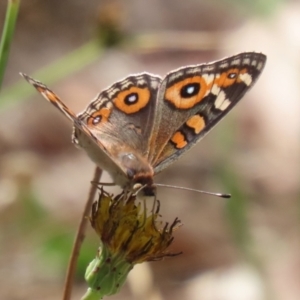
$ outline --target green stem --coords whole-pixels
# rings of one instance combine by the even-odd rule
[[[98,292],[91,288],[88,288],[87,291],[81,299],[82,300],[97,300],[102,299],[102,293]]]
[[[0,89],[1,89],[2,84],[6,67],[9,55],[10,48],[13,37],[15,26],[19,8],[20,0],[8,0],[8,4],[4,23],[3,31],[0,44]]]

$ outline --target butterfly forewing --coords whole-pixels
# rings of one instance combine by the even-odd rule
[[[159,134],[155,135],[157,130],[153,130],[154,135],[151,141],[152,151],[149,159],[154,167],[155,174],[159,172],[176,160],[196,143],[221,120],[253,85],[263,69],[266,61],[266,56],[262,54],[250,52],[252,53],[242,53],[238,55],[212,63],[195,66],[186,67],[173,72],[167,75],[162,84],[162,88],[159,93],[159,98],[156,117],[160,120],[153,123],[164,129],[164,135]]]
[[[77,119],[76,114],[66,106],[56,94],[52,91],[44,84],[43,83],[32,78],[24,73],[20,73],[21,76],[29,83],[35,87],[38,92],[42,94],[42,96],[57,108],[70,120],[73,122]]]

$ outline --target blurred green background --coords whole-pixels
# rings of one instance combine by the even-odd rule
[[[71,124],[18,75],[24,72],[44,82],[60,96],[66,104],[76,112],[81,112],[99,91],[129,74],[145,71],[161,75],[181,66],[211,61],[244,51],[264,52],[268,57],[267,66],[257,83],[241,102],[207,137],[180,160],[157,177],[156,182],[217,192],[232,193],[230,200],[209,197],[190,192],[159,188],[158,192],[163,220],[171,222],[178,216],[185,225],[176,232],[172,252],[184,251],[182,255],[135,268],[122,292],[111,299],[149,299],[231,300],[300,299],[299,179],[300,73],[300,3],[296,1],[263,0],[259,1],[214,0],[116,1],[26,0],[21,3],[0,96],[0,299],[61,299],[66,268],[74,236],[89,188],[94,166],[87,156],[71,144]],[[97,235],[89,228],[80,257],[73,299],[80,299],[86,288],[83,277],[87,263],[93,259],[98,245]],[[0,1],[0,25],[4,24],[7,1]],[[101,181],[110,182],[108,175],[104,174]]]

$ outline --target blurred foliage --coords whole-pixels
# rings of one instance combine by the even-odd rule
[[[37,261],[41,261],[47,275],[47,268],[64,277],[70,255],[75,233],[77,228],[77,223],[73,224],[57,218],[50,213],[40,202],[36,197],[33,190],[28,186],[23,186],[20,190],[17,202],[12,205],[9,209],[10,213],[8,218],[15,221],[13,224],[8,224],[5,215],[9,215],[5,209],[1,213],[1,225],[0,230],[3,243],[7,243],[12,238],[22,244],[25,240],[30,241],[30,246],[38,256]],[[77,277],[83,281],[85,270],[89,262],[93,257],[99,244],[98,239],[92,230],[90,235],[86,238],[86,242],[82,248],[80,254],[77,267]]]
[[[119,45],[125,38],[125,36],[120,25],[121,16],[120,15],[121,10],[116,2],[111,2],[104,6],[102,10],[99,13],[96,22],[96,37],[92,38],[90,41],[66,55],[39,70],[30,76],[49,85],[61,80],[82,69],[100,58],[106,48]],[[35,93],[34,89],[20,77],[20,80],[16,83],[4,89],[1,95],[0,110],[5,108],[8,105],[15,104],[26,99]]]
[[[229,4],[233,5],[242,12],[246,13],[247,14],[252,14],[264,17],[272,15],[279,7],[279,6],[285,2],[285,0],[221,0],[226,2]]]
[[[37,79],[50,85],[80,70],[100,57],[102,53],[103,49],[101,45],[98,40],[92,40],[81,47],[77,49],[47,66],[39,70],[31,76],[35,79]],[[16,83],[4,89],[1,96],[0,109],[5,109],[5,106],[15,104],[31,96],[36,92],[24,79],[20,77],[20,80]]]
[[[222,149],[222,153],[220,155],[222,161],[217,162],[217,166],[215,170],[216,177],[219,179],[221,185],[224,186],[225,191],[230,191],[232,197],[227,200],[226,213],[233,237],[236,243],[246,258],[251,259],[251,255],[249,251],[251,248],[251,239],[248,221],[247,220],[247,195],[240,189],[241,183],[232,166],[232,161],[223,158],[233,156],[229,153],[237,146],[235,142],[237,133],[235,123],[233,118],[230,119],[226,119],[222,121],[222,130],[220,131],[216,130],[214,137],[215,145],[216,149]]]
[[[64,275],[67,266],[69,261],[77,225],[73,227],[69,226],[66,226],[66,224],[56,223],[53,227],[53,219],[52,221],[51,232],[48,232],[41,244],[41,258],[51,266],[55,264],[60,273]],[[94,235],[86,237],[85,241],[80,251],[80,255],[77,263],[76,276],[80,281],[84,281],[84,276],[86,268],[89,263],[92,259],[96,252],[99,245],[96,235],[92,234]]]
[[[8,4],[6,12],[6,15],[4,23],[3,30],[0,43],[0,91],[2,84],[3,80],[8,59],[10,50],[10,48],[13,38],[14,33],[15,25],[17,19],[19,7],[19,0],[8,0]]]
[[[124,17],[122,13],[123,10],[118,1],[112,1],[105,4],[99,12],[97,18],[96,23],[97,37],[100,43],[106,47],[110,47],[120,45],[122,41],[126,40],[125,32],[124,32],[122,27],[121,22]]]

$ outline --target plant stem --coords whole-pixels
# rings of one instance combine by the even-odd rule
[[[85,232],[88,220],[87,216],[89,215],[97,189],[97,184],[91,184],[87,200],[81,218],[75,239],[68,267],[67,272],[64,288],[63,296],[62,300],[70,300],[71,298],[72,286],[76,268],[77,261],[79,256],[81,246],[83,242],[85,236]],[[102,170],[98,167],[96,167],[93,178],[92,182],[99,182],[100,178],[102,174]]]
[[[15,26],[16,21],[18,13],[20,0],[8,0],[8,4],[3,28],[3,31],[0,44],[0,90],[2,85],[2,84],[6,67],[9,55],[10,47],[13,37]]]

